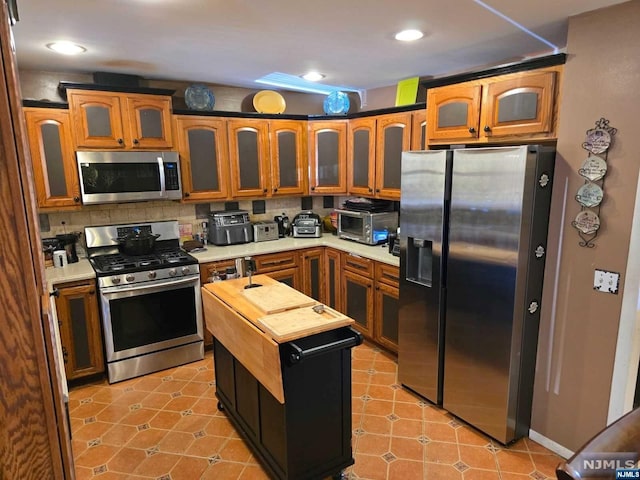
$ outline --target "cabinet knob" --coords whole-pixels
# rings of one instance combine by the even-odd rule
[[[90,290],[88,293],[89,295],[93,295],[95,294],[95,290]]]
[[[277,186],[275,189],[274,187],[274,193],[278,191],[278,190]]]
[[[483,130],[484,130],[485,133],[487,133],[491,132],[491,128],[487,125],[485,125]]]
[[[184,195],[185,197],[189,197],[190,195],[190,193],[189,192],[185,192]]]
[[[315,188],[317,187],[313,186],[311,188],[312,191],[315,191]]]
[[[51,292],[50,292],[49,296],[52,296],[58,298],[60,294],[59,290],[57,289],[55,289]]]
[[[468,131],[473,134],[476,131],[474,127],[469,127]]]
[[[80,197],[78,196],[74,196],[73,198],[74,202],[78,203],[80,201]]]
[[[137,139],[133,139],[133,143],[134,145],[138,145],[139,144],[139,140]]]
[[[265,193],[265,194],[269,191],[266,189],[267,188],[263,189],[263,193]]]
[[[368,190],[370,193],[374,191],[373,190],[372,188],[368,188]]]
[[[122,145],[124,144],[124,140],[121,138],[120,138],[117,140],[118,144]]]

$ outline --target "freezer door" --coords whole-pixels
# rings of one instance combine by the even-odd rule
[[[523,205],[531,203],[526,199],[527,147],[469,149],[454,151],[451,193],[446,320],[443,406],[452,413],[504,443],[513,438],[514,422],[510,421],[509,397],[515,387],[510,381],[511,352],[519,347],[514,338],[515,324],[521,302],[516,301],[522,287],[517,278],[522,229],[526,229],[529,215],[523,212]]]
[[[446,151],[403,152],[401,168],[400,262],[399,323],[399,382],[435,403],[442,403],[442,345],[443,327],[442,322],[444,295],[442,277],[444,273],[442,267],[443,257],[446,253],[444,231],[447,213],[448,173],[451,163],[451,153]]]

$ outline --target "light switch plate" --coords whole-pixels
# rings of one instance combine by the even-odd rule
[[[620,274],[616,272],[612,272],[596,269],[594,276],[594,289],[601,292],[617,294],[618,293],[619,283]]]

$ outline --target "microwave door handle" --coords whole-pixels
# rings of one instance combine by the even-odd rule
[[[161,198],[163,198],[167,195],[165,183],[165,179],[164,164],[163,159],[160,155],[159,157],[158,155],[157,160],[159,168],[160,190],[160,194]]]

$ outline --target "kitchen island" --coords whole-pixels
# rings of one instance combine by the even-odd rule
[[[264,275],[253,276],[253,284],[262,285],[254,288],[244,288],[250,283],[247,277],[208,284],[202,287],[205,324],[214,337],[214,359],[218,405],[248,442],[271,476],[278,479],[322,479],[332,475],[338,479],[343,469],[353,464],[351,444],[351,348],[363,342],[361,335],[350,328],[353,320]]]

